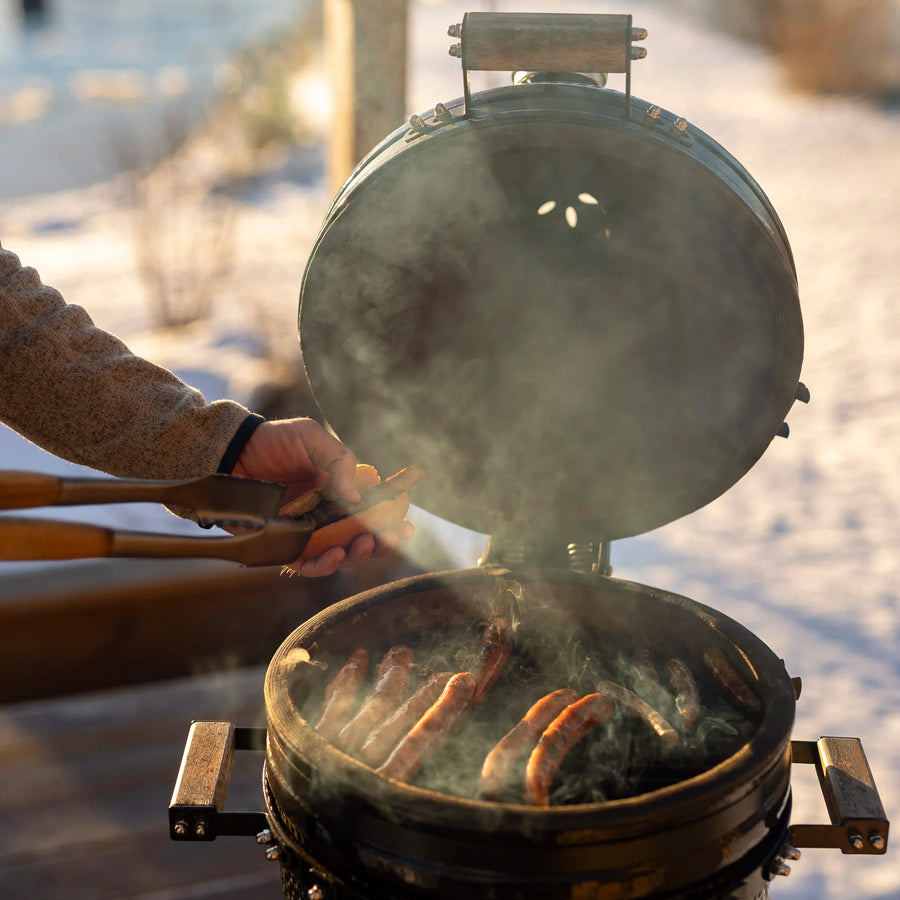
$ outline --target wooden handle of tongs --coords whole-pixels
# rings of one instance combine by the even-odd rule
[[[112,530],[98,526],[63,521],[5,517],[0,518],[0,559],[7,561],[36,560],[60,560],[110,556],[113,540]]]
[[[57,476],[34,472],[14,471],[0,471],[0,509],[20,509],[43,506],[55,505],[62,491],[62,480]]]
[[[269,520],[263,530],[232,537],[196,537],[120,531],[86,523],[2,516],[0,520],[0,560],[9,561],[37,560],[63,560],[102,557],[180,558],[218,558],[253,566],[288,564],[298,559],[305,548],[313,529],[313,523],[290,520]]]

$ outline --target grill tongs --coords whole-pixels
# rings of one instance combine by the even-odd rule
[[[86,523],[20,517],[0,516],[0,560],[59,560],[97,557],[220,558],[251,566],[288,564],[299,558],[316,526],[310,518],[287,518],[276,515],[284,502],[285,485],[218,474],[176,481],[63,478],[34,472],[0,471],[0,510],[55,506],[86,505],[150,501],[191,510],[201,522],[252,529],[251,533],[227,537],[195,537],[117,530]]]

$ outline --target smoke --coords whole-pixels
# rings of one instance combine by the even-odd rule
[[[414,648],[416,662],[410,692],[434,671],[476,672],[486,620],[492,615],[504,616],[514,624],[515,644],[506,668],[482,704],[471,709],[463,726],[428,761],[414,783],[419,787],[459,797],[477,800],[482,763],[489,752],[539,698],[561,688],[571,688],[581,695],[594,693],[602,681],[612,681],[640,696],[678,732],[678,743],[669,747],[649,725],[626,706],[618,703],[612,718],[579,741],[564,760],[553,782],[551,804],[591,803],[638,795],[697,775],[731,755],[749,739],[756,725],[732,707],[705,671],[696,648],[714,640],[699,620],[680,628],[667,627],[648,644],[646,635],[623,635],[613,604],[595,601],[595,608],[573,605],[560,586],[523,585],[501,577],[473,599],[481,613],[463,621],[397,637]],[[700,688],[701,710],[697,723],[686,727],[678,716],[671,685],[659,671],[672,656],[687,662]],[[525,756],[519,762],[501,800],[521,804]],[[303,716],[315,723],[321,703],[321,690],[312,690],[304,703]],[[369,652],[375,660],[389,647],[386,643]],[[332,674],[344,661],[330,665]]]

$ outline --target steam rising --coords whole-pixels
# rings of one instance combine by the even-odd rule
[[[600,618],[594,626],[563,611],[548,591],[500,578],[480,605],[515,624],[515,644],[509,664],[483,703],[471,710],[463,726],[428,762],[415,783],[422,788],[476,800],[481,766],[488,753],[538,699],[560,688],[572,688],[580,696],[595,692],[602,681],[614,681],[638,694],[678,730],[679,743],[668,748],[648,725],[620,705],[610,720],[579,742],[566,758],[555,779],[550,799],[552,805],[599,802],[645,793],[701,773],[736,751],[750,736],[756,726],[728,703],[705,672],[700,657],[673,633],[648,645],[644,636],[625,645],[620,634]],[[415,651],[415,673],[409,691],[435,671],[475,672],[486,618],[482,617],[402,637]],[[649,661],[655,659],[659,666],[674,655],[687,663],[701,687],[702,713],[695,727],[686,728],[678,717],[671,688]],[[501,800],[521,804],[524,762],[522,758]],[[322,696],[310,694],[303,715],[314,722]]]

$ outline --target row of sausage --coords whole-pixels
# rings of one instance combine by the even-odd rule
[[[360,647],[326,686],[324,704],[314,728],[322,738],[392,779],[412,784],[424,764],[462,725],[470,711],[483,701],[503,671],[513,649],[512,631],[506,618],[496,617],[487,620],[480,652],[471,672],[438,672],[424,678],[413,693],[406,698],[414,661],[413,651],[403,644],[391,647],[377,666],[371,689],[360,699],[369,668],[369,653]],[[656,735],[665,749],[679,744],[679,733],[662,714],[635,693],[614,681],[601,681],[593,692],[583,696],[568,688],[553,691],[535,702],[520,720],[487,754],[481,770],[479,793],[484,800],[503,797],[520,762],[527,756],[522,785],[522,801],[533,806],[549,806],[553,779],[566,756],[579,741],[610,718],[617,707],[641,719]],[[758,717],[761,707],[758,698],[741,679],[718,648],[709,647],[703,654],[704,664],[728,701],[748,716]],[[673,657],[664,664],[682,734],[693,728],[701,714],[700,693],[690,668],[681,660]],[[656,678],[652,657],[642,659],[641,669]]]

